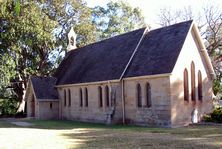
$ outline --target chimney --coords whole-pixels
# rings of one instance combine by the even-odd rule
[[[73,27],[71,27],[70,32],[68,34],[68,40],[69,42],[67,48],[67,52],[68,52],[77,48],[76,45],[76,33],[74,31]]]

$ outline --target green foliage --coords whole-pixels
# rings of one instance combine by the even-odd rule
[[[0,116],[13,116],[15,115],[17,110],[18,100],[12,99],[0,99]]]
[[[219,107],[215,109],[214,110],[210,115],[213,122],[215,122],[222,123],[222,107]]]
[[[14,3],[15,3],[14,10],[15,14],[18,15],[19,15],[20,11],[20,0],[15,0]]]
[[[207,114],[204,118],[204,121],[209,122],[211,122],[222,123],[222,107],[218,107],[214,109],[213,112],[208,115]]]
[[[24,96],[24,91],[27,85],[28,78],[33,75],[47,76],[52,74],[61,61],[67,46],[67,34],[71,27],[73,27],[78,36],[77,37],[77,48],[93,42],[135,29],[144,25],[144,19],[139,9],[130,7],[129,5],[123,2],[111,2],[105,7],[89,8],[84,0],[62,0],[58,1],[46,0],[24,1],[18,0],[6,0],[2,2],[0,0],[0,83],[0,97],[9,97],[16,93],[18,99],[23,100]],[[14,91],[10,90],[11,87]]]
[[[1,54],[0,59],[2,60],[0,64],[1,79],[1,85],[0,89],[5,89],[1,90],[1,94],[3,94],[4,90],[9,87],[12,88],[17,95],[20,100],[22,100],[23,92],[25,88],[27,80],[30,75],[48,75],[54,69],[53,64],[49,58],[50,55],[54,49],[55,43],[52,37],[52,32],[55,27],[56,23],[48,18],[49,17],[41,12],[41,9],[38,4],[34,2],[30,2],[15,0],[6,0],[1,5],[3,9],[0,13],[0,28],[1,32],[0,37],[0,50]]]
[[[8,89],[9,83],[10,85],[10,78],[14,76],[15,76],[15,70],[14,72],[15,66],[14,60],[7,54],[3,54],[5,55],[0,55],[0,83],[1,81],[0,88],[0,97],[4,97],[12,95],[12,94],[11,90]]]
[[[108,3],[106,7],[102,7],[98,6],[93,9],[93,21],[96,25],[97,33],[97,40],[101,40],[102,39],[111,37],[116,35],[134,30],[145,26],[144,17],[143,17],[140,9],[138,8],[133,8],[127,3],[122,1],[114,2],[112,2],[112,1]]]
[[[204,115],[203,120],[205,122],[212,122],[211,116],[209,115]]]
[[[217,77],[213,82],[213,90],[215,95],[221,95],[222,93],[222,81],[220,77]]]
[[[73,27],[74,27],[75,32],[78,34],[77,39],[77,47],[79,47],[95,42],[95,35],[94,37],[95,30],[95,26],[92,22],[91,16],[92,12],[91,8],[87,7],[87,6],[84,0],[71,0],[73,1],[67,0],[54,1],[48,0],[38,0],[38,2],[42,5],[42,9],[45,14],[52,20],[53,20],[58,23],[57,24],[53,33],[57,41],[57,46],[61,46],[64,48],[61,50],[65,50],[65,47],[67,47],[67,34],[72,26]]]

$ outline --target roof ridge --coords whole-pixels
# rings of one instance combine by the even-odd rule
[[[138,43],[137,44],[136,49],[135,47],[134,51],[131,56],[129,60],[122,73],[119,79],[120,81],[122,79],[130,64],[133,58],[137,51],[139,46],[144,38],[144,36],[148,33],[149,29],[150,28],[146,27]]]
[[[101,43],[102,42],[106,42],[104,41],[110,40],[114,38],[120,37],[126,35],[130,33],[135,32],[139,30],[145,29],[148,27],[143,27],[133,30],[131,30],[131,31],[119,34],[105,39],[103,39],[99,41],[97,41],[93,43],[91,43],[81,47],[78,47],[74,50],[69,50],[71,51],[67,52],[67,56],[69,52],[70,53],[71,53],[75,51],[86,47],[89,46]]]
[[[167,28],[170,27],[171,27],[182,24],[190,22],[194,22],[192,19],[191,20],[180,22],[173,24],[161,27],[159,27],[155,29],[151,29],[150,31],[154,31]]]
[[[141,41],[141,36],[143,35],[145,28],[134,31],[105,40],[100,42],[96,44],[92,44],[81,48],[80,50],[76,50],[68,54],[61,63],[56,71],[53,76],[57,79],[57,85],[67,84],[71,84],[87,82],[103,81],[108,80],[118,80],[122,78],[129,77],[149,75],[167,73],[171,72],[175,63],[182,46],[190,27],[191,21],[187,21],[187,22],[169,26],[154,30],[150,30],[144,37]],[[140,39],[141,43],[139,44]]]
[[[105,39],[103,39],[99,41],[97,41],[93,43],[88,44],[82,47],[78,47],[74,50],[69,50],[71,51],[67,52],[67,56],[69,52],[70,53],[71,53],[75,51],[83,48],[89,46],[96,44],[100,44],[98,43],[103,42],[111,39],[114,38],[121,36],[123,36],[129,33],[143,29],[147,30],[146,29],[148,28],[149,29],[148,27],[142,27],[131,31],[116,35]],[[149,31],[152,31],[166,28],[172,26],[182,24],[186,22],[193,22],[193,20],[187,20],[189,21],[178,22],[178,23],[166,26],[157,28],[156,29],[152,29]]]

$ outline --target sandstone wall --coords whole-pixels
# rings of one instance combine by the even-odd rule
[[[156,78],[145,78],[141,79],[141,78],[130,80],[126,80],[125,83],[125,107],[126,119],[128,123],[143,125],[151,126],[155,125],[156,126],[160,126],[169,127],[171,124],[171,120],[170,122],[171,117],[170,96],[170,82],[169,77],[158,77]],[[145,103],[146,97],[146,87],[145,89],[146,83],[149,83],[151,88],[151,107],[149,107],[149,108],[145,106],[146,102]],[[142,107],[138,107],[137,104],[137,89],[136,87],[138,83],[141,85],[142,91]]]
[[[192,31],[188,35],[181,52],[178,58],[177,62],[170,78],[171,86],[171,103],[172,111],[171,109],[172,116],[171,120],[172,122],[172,126],[178,126],[187,125],[192,122],[191,121],[191,114],[194,109],[197,108],[199,113],[199,117],[201,120],[201,117],[205,114],[210,112],[212,108],[212,81],[209,75],[207,66],[204,59],[200,49],[196,40],[195,42],[195,36]],[[191,62],[193,61],[195,65],[195,82],[196,102],[191,101]],[[188,71],[189,89],[189,101],[184,101],[184,96],[183,75],[185,67]],[[198,98],[198,71],[201,71],[203,83],[203,99],[201,102]]]
[[[57,101],[41,101],[39,102],[38,103],[39,113],[37,118],[40,119],[44,120],[49,119],[58,119],[59,117],[59,102]]]
[[[98,84],[79,85],[75,85],[67,87],[60,88],[58,89],[60,98],[60,119],[76,120],[89,122],[110,123],[117,123],[121,118],[121,91],[120,87],[118,83],[96,83]],[[110,100],[109,103],[111,103],[111,97],[112,96],[113,99],[114,97],[115,96],[115,109],[113,109],[114,106],[106,106],[105,86],[109,86],[110,90],[109,96]],[[71,95],[71,105],[69,105],[68,97],[66,94],[66,107],[65,105],[64,94],[64,90],[68,91],[68,89],[70,89]],[[102,93],[103,105],[101,108],[99,105],[99,96],[98,87],[101,86],[102,88]],[[85,88],[87,88],[88,94],[88,106],[85,106]],[[82,89],[82,93],[83,105],[81,108],[80,103],[80,89]],[[108,119],[110,113],[113,116],[111,122]],[[114,95],[111,95],[111,92],[113,92]]]

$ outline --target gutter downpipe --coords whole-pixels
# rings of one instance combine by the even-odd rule
[[[125,105],[124,90],[124,82],[123,77],[129,66],[131,62],[134,57],[134,56],[136,53],[143,39],[149,30],[148,31],[148,27],[146,27],[143,33],[143,34],[140,39],[135,49],[134,50],[134,51],[131,56],[126,66],[119,79],[119,81],[121,84],[121,89],[122,105],[122,123],[125,124]]]

